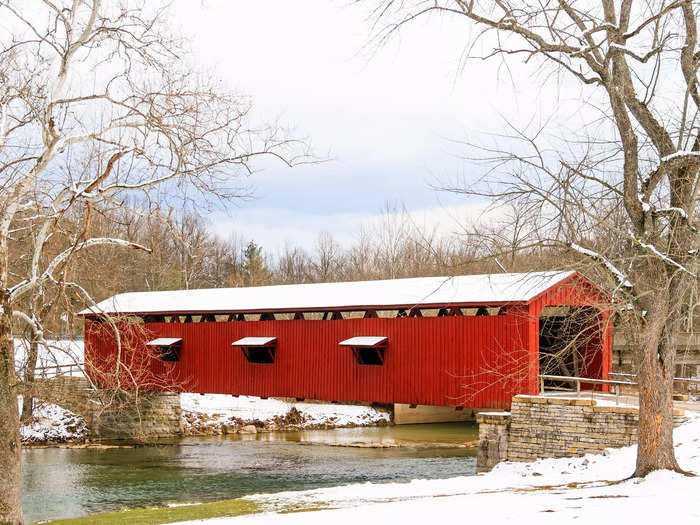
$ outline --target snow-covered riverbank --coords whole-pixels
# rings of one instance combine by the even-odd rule
[[[300,509],[327,508],[311,512],[264,513],[240,517],[186,522],[190,525],[203,522],[208,525],[277,523],[310,525],[332,523],[336,525],[360,523],[366,524],[407,523],[450,523],[465,520],[490,523],[547,524],[577,523],[594,524],[629,522],[641,524],[671,522],[675,524],[700,523],[700,505],[696,502],[700,490],[700,477],[691,477],[667,471],[656,472],[643,479],[626,479],[634,470],[635,446],[621,449],[609,449],[602,455],[589,455],[581,458],[547,459],[529,463],[501,463],[491,472],[475,476],[436,480],[416,480],[409,483],[361,484],[306,491],[249,496],[248,498],[270,508]],[[691,419],[675,431],[676,453],[681,467],[700,474],[700,416],[691,413]]]
[[[367,406],[301,402],[292,403],[278,399],[261,399],[256,397],[244,396],[235,397],[221,394],[182,394],[180,399],[183,412],[183,426],[186,434],[219,434],[239,432],[247,427],[247,431],[251,431],[250,426],[255,427],[255,431],[265,431],[326,428],[379,425],[388,424],[390,420],[390,413]]]
[[[263,399],[246,396],[235,397],[215,394],[181,394],[183,425],[185,435],[210,435],[288,430],[315,429],[384,425],[390,423],[390,413],[365,406],[318,403],[291,403],[276,399]],[[20,428],[23,443],[43,444],[83,442],[90,436],[84,418],[59,406],[48,403],[37,403],[32,421]],[[22,399],[18,405],[21,412]]]
[[[83,418],[57,405],[48,403],[39,403],[34,408],[32,421],[20,427],[21,441],[26,444],[39,444],[72,443],[85,441],[89,434],[87,426]]]

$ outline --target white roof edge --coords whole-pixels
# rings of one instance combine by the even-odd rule
[[[232,343],[232,346],[265,346],[273,342],[276,342],[277,338],[275,337],[265,337],[252,336],[248,337],[244,337]]]
[[[260,287],[187,290],[122,293],[109,298],[92,307],[83,310],[78,314],[161,313],[283,311],[306,310],[399,307],[430,305],[507,303],[512,302],[527,302],[576,273],[572,271],[546,271],[539,272],[410,278],[387,280],[264,286]]]
[[[171,346],[177,343],[182,341],[182,338],[176,338],[160,337],[162,338],[157,338],[146,343],[147,346]]]
[[[360,347],[364,346],[371,347],[386,342],[389,338],[386,336],[357,336],[342,341],[338,343],[341,346],[353,346]]]

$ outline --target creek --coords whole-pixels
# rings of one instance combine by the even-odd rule
[[[432,479],[475,474],[476,448],[456,446],[477,440],[477,425],[467,423],[449,423],[291,432],[280,432],[212,437],[188,437],[150,445],[125,448],[28,448],[23,451],[23,501],[25,522],[68,517],[76,517],[128,507],[141,507],[171,503],[216,501],[257,493],[307,489],[363,482],[406,482],[412,479]],[[338,444],[383,444],[387,449],[363,446],[337,446]]]

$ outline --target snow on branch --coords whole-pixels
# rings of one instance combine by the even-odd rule
[[[54,271],[74,252],[87,248],[100,245],[110,245],[143,250],[150,253],[152,249],[137,243],[115,238],[91,238],[77,244],[65,250],[54,257],[40,277],[34,277],[31,279],[25,280],[10,288],[10,297],[11,301],[15,301],[20,297],[32,289],[40,282],[47,280],[54,280],[53,275]]]
[[[44,340],[43,334],[43,330],[33,317],[31,317],[24,312],[17,310],[13,309],[12,312],[13,316],[19,318],[31,328],[33,333],[33,336],[43,342]]]
[[[676,214],[683,218],[687,220],[688,216],[687,212],[683,208],[675,207],[665,207],[667,208],[652,209],[652,213],[656,215],[672,215]]]
[[[632,232],[628,232],[630,239],[635,242],[638,246],[654,255],[669,265],[674,267],[683,272],[686,273],[694,278],[697,278],[696,274],[692,272],[682,265],[667,255],[659,251],[654,245],[646,243],[636,238]]]
[[[672,160],[676,158],[690,156],[700,156],[700,151],[690,151],[683,150],[670,154],[660,158],[661,162],[666,162]]]
[[[632,288],[632,284],[623,273],[612,264],[606,257],[599,253],[585,248],[575,243],[572,243],[568,246],[573,250],[589,257],[602,263],[610,273],[612,273],[619,285],[628,288]]]

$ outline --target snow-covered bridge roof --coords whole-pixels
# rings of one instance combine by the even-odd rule
[[[455,304],[488,304],[510,302],[528,302],[543,292],[573,275],[574,271],[550,271],[542,272],[411,278],[403,279],[271,286],[125,293],[116,295],[79,313],[86,315],[97,313],[116,313],[237,312],[314,310],[361,307],[379,308]]]

